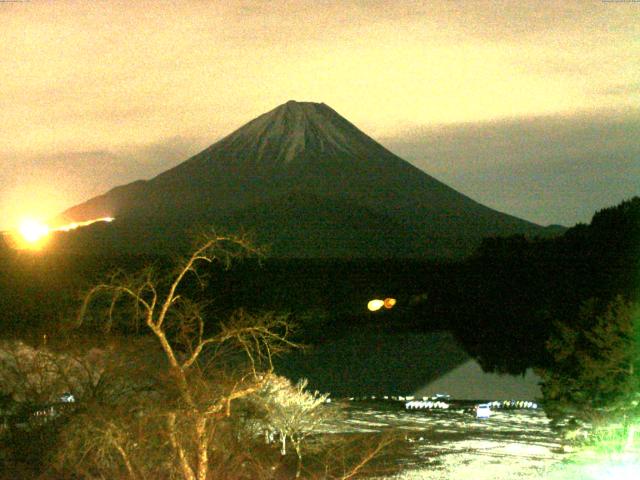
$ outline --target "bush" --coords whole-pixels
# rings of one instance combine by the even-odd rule
[[[607,304],[594,298],[583,304],[578,318],[574,325],[556,324],[555,333],[546,344],[553,360],[553,366],[538,371],[543,380],[542,388],[546,411],[552,420],[554,426],[563,431],[568,439],[595,441],[599,438],[611,439],[610,431],[616,426],[617,436],[624,445],[632,443],[640,418],[640,311],[637,305],[619,296]]]

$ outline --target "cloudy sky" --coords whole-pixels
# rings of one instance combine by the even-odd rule
[[[631,1],[569,0],[529,1],[273,0],[269,1],[143,0],[0,0],[0,228],[9,228],[25,215],[45,218],[119,184],[150,177],[183,160],[258,115],[290,99],[324,102],[396,153],[437,178],[486,205],[542,224],[587,222],[594,211],[640,193],[640,3]]]

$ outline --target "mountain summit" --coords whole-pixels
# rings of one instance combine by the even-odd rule
[[[512,234],[541,234],[546,230],[529,222],[489,209],[447,186],[393,154],[325,104],[290,101],[258,117],[186,161],[148,181],[139,181],[119,187],[63,212],[64,220],[80,221],[107,216],[117,217],[112,225],[95,228],[93,244],[112,250],[156,251],[170,249],[184,241],[186,231],[197,225],[212,224],[225,229],[242,229],[253,233],[258,241],[272,245],[272,255],[294,257],[412,257],[457,256],[468,254],[484,236]]]
[[[234,154],[234,160],[240,162],[249,160],[248,166],[268,169],[281,168],[285,166],[299,166],[322,157],[334,157],[338,155],[370,156],[373,150],[379,154],[383,148],[330,108],[322,103],[300,102],[290,101],[264,114],[252,121],[203,152],[215,152],[221,149]]]

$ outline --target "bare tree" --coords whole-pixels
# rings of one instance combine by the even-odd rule
[[[257,252],[243,239],[215,236],[205,238],[188,258],[183,259],[167,278],[148,268],[132,276],[117,272],[106,282],[95,286],[85,295],[76,326],[99,326],[112,341],[106,342],[101,375],[94,376],[80,409],[64,428],[54,466],[63,472],[81,478],[181,478],[185,480],[274,478],[290,467],[272,446],[261,443],[254,427],[260,423],[280,432],[281,453],[286,453],[286,442],[290,442],[297,455],[296,477],[301,475],[303,454],[311,477],[317,474],[325,478],[354,478],[363,474],[365,468],[386,444],[387,440],[351,450],[349,440],[313,437],[327,416],[336,414],[323,405],[327,396],[305,391],[306,381],[295,384],[273,373],[272,356],[298,345],[291,341],[292,326],[287,317],[272,313],[254,314],[241,309],[219,322],[205,321],[206,304],[185,298],[186,282],[203,283],[197,267],[212,262],[228,265],[232,259]],[[136,332],[133,336],[115,335],[117,331]],[[339,465],[325,459],[342,457]],[[145,329],[151,335],[141,336]]]
[[[91,305],[103,294],[108,299],[107,310],[102,326],[107,331],[114,328],[114,320],[127,299],[133,306],[132,324],[139,321],[142,327],[150,331],[160,348],[166,361],[166,397],[160,410],[156,409],[153,414],[164,419],[164,435],[180,476],[186,480],[206,480],[209,474],[210,460],[218,423],[231,416],[234,402],[260,391],[273,368],[272,355],[295,345],[290,339],[291,327],[286,317],[273,314],[254,315],[244,311],[238,311],[227,320],[220,322],[210,335],[203,316],[202,305],[184,298],[179,291],[186,278],[191,275],[200,283],[197,266],[203,263],[221,262],[227,266],[233,258],[257,252],[245,239],[232,237],[213,236],[204,239],[191,255],[180,263],[168,282],[164,284],[150,268],[133,277],[116,274],[107,282],[95,286],[86,294],[78,319],[79,325],[88,320]],[[115,433],[117,429],[103,429],[114,449],[122,448],[125,454],[128,443]],[[121,453],[120,457],[132,479],[137,474],[132,462],[127,466],[127,455]]]

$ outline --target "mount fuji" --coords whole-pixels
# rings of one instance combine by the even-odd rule
[[[149,180],[141,180],[118,187],[63,212],[59,222],[82,222],[93,218],[116,217],[111,224],[93,226],[58,239],[62,248],[76,250],[90,243],[92,251],[157,252],[170,251],[187,244],[187,231],[207,224],[226,231],[244,230],[258,243],[267,245],[272,256],[307,258],[398,258],[461,257],[473,251],[483,237],[514,234],[545,235],[557,232],[484,206],[451,188],[392,153],[325,104],[290,101],[258,117],[189,159]]]

